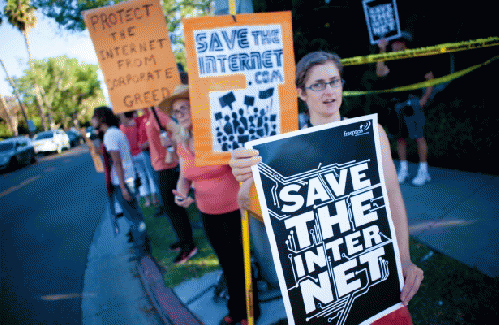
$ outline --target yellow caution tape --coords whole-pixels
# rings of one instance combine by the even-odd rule
[[[229,13],[232,15],[236,15],[236,0],[229,0]]]
[[[383,53],[376,54],[365,56],[359,56],[342,59],[341,63],[345,66],[352,65],[359,65],[372,63],[380,61],[385,61],[403,59],[414,57],[425,56],[455,52],[479,48],[495,46],[499,45],[499,37],[491,37],[486,39],[479,39],[456,43],[446,43],[434,46],[418,48],[416,49],[408,49],[403,51]]]
[[[394,92],[409,91],[417,89],[424,88],[451,81],[464,75],[483,66],[487,65],[496,60],[499,59],[499,56],[496,56],[480,64],[476,65],[470,67],[448,75],[442,77],[436,78],[426,81],[404,86],[384,90],[362,91],[344,91],[342,96],[359,96],[373,94]]]

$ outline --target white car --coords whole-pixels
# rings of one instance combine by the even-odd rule
[[[69,149],[70,147],[69,137],[64,131],[60,130],[51,130],[42,132],[36,135],[33,140],[33,145],[36,153],[54,152],[61,153],[63,149]]]

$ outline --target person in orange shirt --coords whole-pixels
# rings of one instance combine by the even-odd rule
[[[194,141],[192,134],[192,125],[189,96],[189,87],[185,85],[178,85],[172,96],[161,103],[160,106],[164,107],[167,113],[178,120],[180,127],[175,134],[174,138],[180,162],[180,175],[174,193],[176,203],[180,206],[186,208],[195,201],[200,212],[206,235],[218,258],[226,280],[229,297],[227,305],[229,313],[220,321],[220,325],[231,324],[247,324],[245,293],[244,262],[241,229],[241,215],[237,200],[239,185],[235,178],[229,165],[197,166],[195,162]],[[257,290],[254,290],[254,298],[255,304],[254,309],[255,319],[259,314]],[[194,189],[195,199],[189,195],[191,187]]]
[[[159,182],[158,186],[163,204],[163,211],[170,219],[172,225],[176,233],[178,241],[170,246],[171,250],[179,251],[179,255],[175,258],[174,263],[179,264],[183,264],[198,252],[194,242],[192,229],[186,209],[178,206],[175,202],[174,196],[172,192],[176,187],[177,181],[179,177],[178,158],[170,149],[174,144],[171,139],[173,131],[178,128],[177,124],[165,113],[155,107],[147,108],[148,112],[144,121],[150,151],[151,163],[154,169],[158,174]]]

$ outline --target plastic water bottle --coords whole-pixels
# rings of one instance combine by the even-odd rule
[[[175,150],[174,146],[171,145],[167,147],[166,150],[165,160],[164,160],[166,164],[169,164],[173,162],[173,153]],[[166,131],[162,131],[160,135],[163,139],[167,140],[169,139],[168,135]]]

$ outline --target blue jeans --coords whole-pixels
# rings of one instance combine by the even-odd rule
[[[145,239],[147,235],[146,231],[145,226],[144,218],[138,204],[136,197],[137,192],[135,188],[127,184],[126,186],[133,201],[128,201],[123,197],[120,186],[112,185],[112,192],[110,198],[110,204],[114,206],[115,199],[117,200],[122,208],[124,215],[128,222],[130,226],[130,231],[133,237],[136,246],[141,246],[145,243]]]
[[[155,183],[154,184],[154,189],[155,189],[153,193],[157,193],[159,192],[159,188],[158,183],[159,185],[159,176],[157,171],[155,171],[152,165],[151,161],[150,152],[148,151],[142,151],[142,152],[144,156],[145,167],[147,172],[152,176],[151,182]],[[160,206],[163,206],[164,203],[163,203],[161,195],[160,194],[159,199]]]

